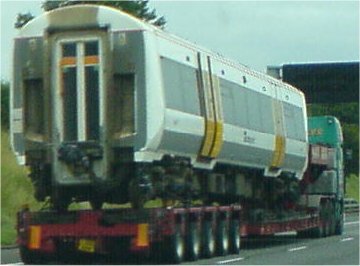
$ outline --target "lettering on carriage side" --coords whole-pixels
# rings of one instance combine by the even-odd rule
[[[247,131],[244,131],[243,136],[244,134],[243,138],[243,142],[251,144],[255,144],[256,140],[256,138],[252,136],[249,136]]]
[[[255,140],[257,140],[253,137],[252,137],[245,135],[243,139],[244,142],[251,144],[255,144]]]

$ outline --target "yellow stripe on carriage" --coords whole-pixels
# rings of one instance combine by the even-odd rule
[[[223,143],[223,122],[221,121],[217,121],[219,122],[216,122],[215,132],[215,136],[210,155],[211,158],[214,158],[218,156],[221,150]]]
[[[272,167],[276,167],[278,168],[283,163],[285,155],[285,137],[280,135],[276,135],[275,140],[275,147],[273,155],[273,157],[271,165]]]
[[[204,157],[208,157],[210,153],[211,149],[212,145],[213,147],[213,143],[215,136],[215,122],[211,120],[206,120],[205,123],[205,132],[204,141],[201,150],[200,155]]]

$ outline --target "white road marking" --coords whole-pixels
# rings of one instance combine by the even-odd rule
[[[341,242],[350,241],[354,239],[353,237],[347,237],[349,238],[345,238],[340,240]]]
[[[358,221],[354,221],[352,222],[347,222],[343,223],[346,225],[357,224],[360,222]]]
[[[299,247],[288,249],[289,253],[290,252],[301,250],[305,249],[308,247],[306,246],[301,246]]]
[[[240,257],[240,258],[231,259],[222,261],[218,261],[217,264],[224,264],[232,262],[239,261],[243,260],[245,258]]]

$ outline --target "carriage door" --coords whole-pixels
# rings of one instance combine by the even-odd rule
[[[101,43],[99,38],[91,37],[78,39],[73,38],[71,39],[64,38],[57,41],[57,54],[56,52],[57,71],[56,80],[58,96],[56,102],[57,119],[56,123],[59,131],[60,142],[89,141],[98,141],[100,133],[101,116],[100,100],[102,95],[101,84],[101,62],[100,57]]]

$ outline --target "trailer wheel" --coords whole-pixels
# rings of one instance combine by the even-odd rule
[[[217,224],[216,237],[216,254],[220,256],[223,256],[227,254],[228,252],[228,246],[229,242],[228,235],[228,227],[225,220],[224,219],[220,219]]]
[[[45,264],[47,260],[46,256],[43,254],[42,254],[39,252],[29,250],[26,246],[21,245],[19,248],[20,257],[23,263],[26,264]]]
[[[181,263],[184,259],[185,253],[185,239],[181,232],[181,225],[177,224],[175,228],[175,233],[164,240],[161,250],[164,256],[165,262],[169,263],[170,264],[177,264]]]
[[[240,251],[240,243],[241,239],[239,229],[240,229],[240,225],[238,220],[232,219],[229,226],[229,252],[232,254],[238,254]]]
[[[200,231],[196,222],[190,222],[188,225],[188,232],[186,240],[187,254],[187,258],[191,261],[197,260],[200,254],[200,243],[201,245],[200,239],[201,241]]]
[[[215,254],[215,231],[212,225],[212,221],[207,221],[205,220],[202,227],[202,256],[205,258],[210,258],[214,256]]]

